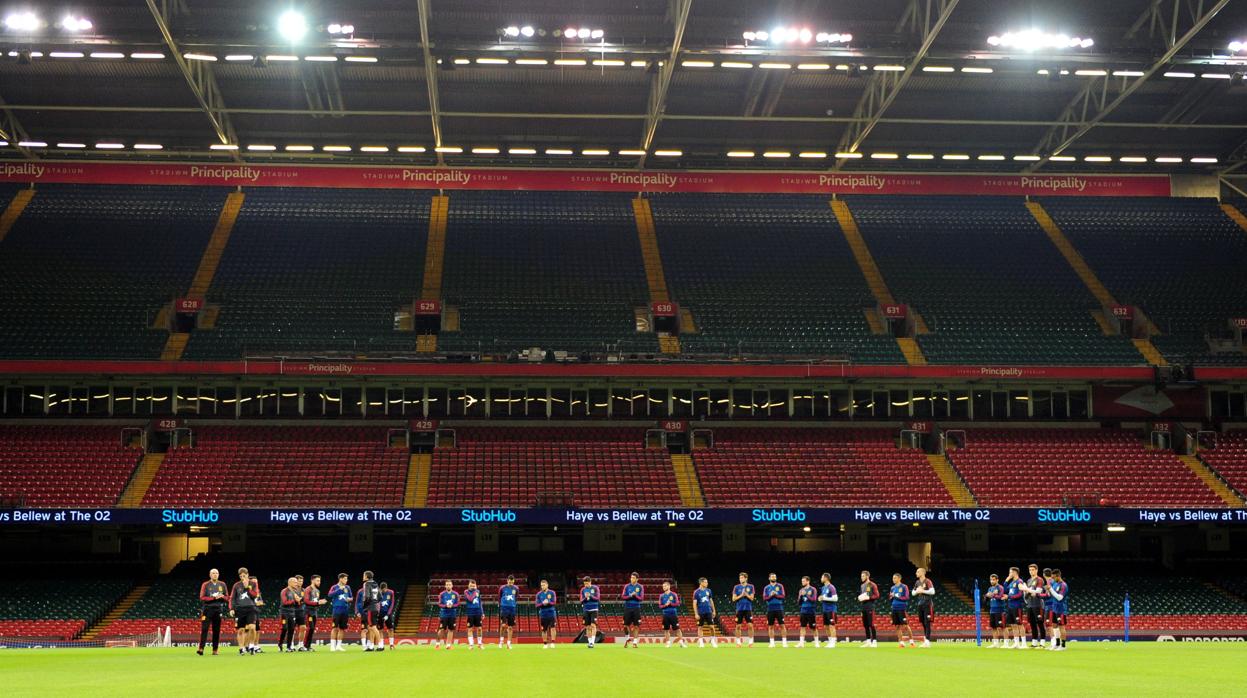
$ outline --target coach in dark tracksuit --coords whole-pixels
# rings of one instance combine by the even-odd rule
[[[202,604],[201,619],[201,631],[197,654],[203,655],[208,631],[211,626],[212,632],[212,651],[214,655],[218,654],[221,624],[228,600],[228,590],[225,583],[219,580],[219,573],[218,569],[211,569],[209,580],[202,583],[199,594],[199,598]]]

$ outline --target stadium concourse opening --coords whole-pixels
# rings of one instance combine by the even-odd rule
[[[662,694],[734,695],[759,682],[777,694],[880,691],[880,676],[918,676],[923,695],[978,695],[1031,675],[1055,695],[1230,695],[1243,692],[1247,612],[1247,132],[1244,117],[1247,3],[1224,0],[759,2],[755,0],[300,2],[78,2],[73,8],[32,0],[0,9],[0,555],[13,581],[0,599],[0,672],[8,695],[190,694],[218,684],[267,694],[358,691],[362,674],[379,693]],[[767,662],[731,658],[754,646]]]

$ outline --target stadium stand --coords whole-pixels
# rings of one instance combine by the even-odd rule
[[[185,291],[225,198],[225,189],[204,187],[79,185],[42,185],[0,246],[0,356],[11,358],[157,358],[168,333],[151,327],[161,306]]]
[[[139,449],[122,445],[119,427],[83,426],[0,425],[0,498],[34,507],[108,507],[115,504],[141,457]]]
[[[0,639],[14,637],[68,640],[75,638],[90,624],[102,616],[133,585],[130,579],[65,575],[50,579],[44,578],[37,584],[14,584],[0,599]]]
[[[1025,430],[973,429],[968,432],[966,448],[948,453],[950,458],[982,506],[1061,506],[1072,502],[1117,506],[1181,506],[1222,507],[1226,504],[1169,451],[1148,450],[1135,433],[1126,430],[1104,429],[1033,429]]]
[[[196,428],[195,447],[171,450],[144,497],[143,506],[206,506],[229,507],[303,506],[397,507],[402,503],[408,456],[407,451],[388,447],[384,427],[259,427],[205,426]]]
[[[680,506],[680,500],[672,466],[665,450],[645,448],[643,428],[598,428],[576,429],[506,427],[494,428],[457,428],[457,448],[439,448],[434,452],[429,489],[429,506],[533,506],[542,499],[556,506],[568,504],[585,507],[632,506]]]
[[[894,431],[882,429],[811,429],[789,428],[765,429],[731,428],[715,430],[714,448],[694,451],[694,458],[708,505],[724,507],[793,505],[816,506],[954,506],[953,501],[921,451],[897,449]]]
[[[1231,430],[1219,435],[1216,449],[1202,451],[1197,455],[1235,490],[1241,495],[1247,491],[1247,431],[1239,430]]]
[[[298,353],[302,354],[401,352],[415,354],[415,334],[395,332],[395,311],[411,305],[419,290],[428,225],[430,193],[404,190],[339,190],[260,188],[248,190],[206,301],[222,307],[214,328],[193,332],[184,356],[189,359],[225,359],[257,354]]]
[[[825,197],[762,195],[671,195],[652,196],[651,203],[655,226],[672,299],[693,313],[699,333],[680,337],[685,352],[726,353],[844,355],[859,363],[904,363],[892,338],[872,335],[862,311],[875,305]],[[750,252],[764,243],[765,254]]]
[[[490,191],[486,192],[457,192],[450,196],[442,289],[447,303],[460,308],[460,331],[439,334],[438,347],[448,351],[480,351],[502,353],[534,347],[575,352],[602,351],[610,344],[626,350],[657,352],[656,336],[637,333],[635,309],[649,307],[645,275],[628,195],[599,193]]]
[[[1243,354],[1212,354],[1204,338],[1207,333],[1223,334],[1228,318],[1240,316],[1247,305],[1247,286],[1229,281],[1240,278],[1247,263],[1247,237],[1212,199],[1165,198],[1053,198],[1043,200],[1043,205],[1121,303],[1140,307],[1161,332],[1152,341],[1171,361],[1203,363],[1246,363]]]
[[[864,238],[898,301],[910,304],[920,311],[930,331],[917,339],[930,363],[999,364],[1140,364],[1142,359],[1125,336],[1105,336],[1090,313],[1100,306],[1069,267],[1018,198],[994,197],[879,197],[855,196],[846,198]]]

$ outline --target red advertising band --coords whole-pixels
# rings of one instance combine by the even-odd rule
[[[999,195],[1170,197],[1172,183],[1167,175],[979,174],[697,171],[573,170],[537,169],[316,165],[261,165],[226,163],[172,163],[54,162],[0,163],[0,182],[94,184],[315,187],[340,188],[583,191],[630,192],[844,194]]]

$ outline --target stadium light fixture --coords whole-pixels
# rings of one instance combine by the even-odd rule
[[[1013,158],[1014,161],[1023,162],[1034,162],[1039,161],[1042,159],[1040,155],[1026,154],[1020,155],[1014,155]]]
[[[259,152],[268,152],[275,151],[277,147],[271,144],[250,144],[246,147],[248,151]]]
[[[1119,158],[1119,162],[1123,163],[1136,164],[1147,163],[1148,159],[1145,157],[1137,156],[1123,156]]]
[[[961,67],[961,72],[973,74],[990,74],[994,72],[993,68],[988,67],[970,66]]]
[[[906,155],[906,159],[913,160],[933,160],[935,155],[927,153],[911,153]]]
[[[165,58],[165,54],[157,52],[134,52],[130,54],[130,59],[141,60],[161,60]]]
[[[682,150],[674,149],[660,149],[654,151],[654,155],[658,157],[680,157],[684,154]]]
[[[386,153],[390,151],[389,146],[370,145],[360,146],[360,152],[373,153]]]
[[[299,60],[298,56],[286,54],[274,54],[272,55],[267,55],[264,57],[266,61],[273,62],[293,62]]]
[[[943,154],[941,157],[942,160],[957,161],[966,161],[970,159],[970,156],[967,154]]]
[[[583,156],[596,157],[609,156],[611,152],[607,149],[592,148],[588,149],[582,149],[581,153]]]
[[[229,54],[224,57],[227,62],[249,62],[255,59],[254,55],[248,54]]]
[[[124,53],[120,52],[93,52],[88,55],[93,59],[123,59],[126,57]]]
[[[875,152],[870,155],[871,159],[884,160],[895,160],[899,158],[899,155],[897,153],[885,152]]]
[[[93,28],[93,24],[88,18],[71,15],[65,15],[58,24],[58,27],[65,31],[73,33],[88,31]]]
[[[548,148],[543,152],[547,155],[554,156],[569,156],[574,154],[574,151],[570,149],[560,148]]]
[[[95,145],[95,149],[106,150],[115,150],[125,148],[124,144],[116,142],[97,142]]]
[[[791,152],[787,151],[766,151],[762,153],[764,158],[775,159],[783,159],[791,157]]]
[[[1247,42],[1240,40],[1234,40],[1229,43],[1228,46],[1229,51],[1236,53],[1247,49]]]
[[[159,144],[149,143],[135,143],[133,146],[134,149],[139,150],[163,150],[163,145]]]
[[[72,59],[82,58],[86,55],[82,52],[72,51],[53,51],[48,54],[51,58]]]
[[[1192,72],[1178,71],[1168,71],[1163,73],[1163,77],[1174,78],[1195,78],[1196,74]]]
[[[315,147],[311,145],[301,144],[295,144],[293,145],[286,145],[283,149],[287,152],[309,152],[314,151]]]
[[[768,30],[747,30],[742,33],[742,38],[747,42],[757,41],[762,42],[770,42],[774,44],[791,44],[795,43],[808,44],[812,42],[822,44],[846,44],[852,41],[852,34],[845,33],[820,31],[816,32],[808,27],[790,27],[778,26]]]
[[[622,67],[626,65],[625,61],[617,59],[596,59],[592,61],[593,66],[606,67]]]
[[[434,152],[444,154],[458,154],[463,152],[463,148],[456,146],[438,146],[434,148]]]
[[[755,66],[752,62],[744,61],[724,61],[720,63],[720,67],[732,69],[751,69]]]
[[[32,12],[28,11],[22,12],[14,12],[5,16],[4,23],[5,28],[13,31],[26,32],[32,32],[38,30],[42,25],[42,20]]]
[[[1037,51],[1043,49],[1066,49],[1089,48],[1094,45],[1094,39],[1068,35],[1060,33],[1049,33],[1034,29],[1017,32],[1006,32],[1000,35],[988,36],[987,43],[992,46],[1027,51]]]
[[[560,66],[585,66],[588,62],[583,59],[556,59],[553,65]]]
[[[804,151],[798,153],[798,158],[809,159],[824,159],[827,157],[827,153],[823,151]]]
[[[695,68],[712,68],[716,65],[713,61],[697,60],[684,60],[681,64],[682,67]]]
[[[346,62],[365,63],[378,63],[378,58],[374,56],[346,56],[342,59]]]
[[[235,144],[211,144],[209,147],[210,150],[219,151],[235,151],[239,149],[239,146]]]
[[[349,152],[353,149],[349,146],[343,145],[326,145],[322,147],[322,152]]]
[[[500,149],[496,147],[473,147],[470,152],[475,155],[496,155],[500,153]]]
[[[19,147],[30,148],[42,148],[48,145],[46,142],[40,141],[26,140],[17,142]]]
[[[839,159],[861,159],[863,156],[863,154],[859,152],[835,152],[835,157]]]
[[[645,150],[637,149],[622,149],[618,151],[618,155],[623,156],[643,156],[647,153]]]
[[[1141,77],[1145,74],[1143,71],[1127,70],[1116,70],[1112,72],[1112,76],[1117,77]]]
[[[648,65],[647,61],[637,59],[639,60],[633,60],[629,62],[630,67],[643,68]]]
[[[976,158],[980,161],[1002,161],[1006,159],[1004,155],[996,154],[981,154]]]
[[[811,526],[806,525],[808,526],[803,526],[802,530],[806,533],[810,533],[812,530]]]
[[[728,151],[726,154],[727,157],[732,158],[752,158],[756,156],[754,151],[737,150],[735,151]]]
[[[1166,156],[1155,157],[1154,162],[1164,164],[1175,164],[1183,162],[1183,158],[1180,157]]]
[[[1119,533],[1126,531],[1126,527],[1121,524],[1109,524],[1105,527],[1108,532]]]
[[[1218,162],[1218,159],[1214,157],[1192,157],[1189,161],[1194,164],[1214,164]]]
[[[306,34],[308,29],[306,18],[299,12],[292,10],[288,10],[280,15],[278,19],[277,26],[278,32],[282,37],[291,42],[297,42],[303,38]]]
[[[1049,157],[1049,161],[1056,162],[1074,162],[1078,159],[1074,156],[1060,155],[1053,155]]]
[[[1078,70],[1075,70],[1074,75],[1082,77],[1099,77],[1107,75],[1107,71],[1100,69],[1082,69]]]
[[[337,56],[327,55],[310,55],[303,58],[304,61],[313,62],[337,62]]]
[[[792,65],[788,63],[770,62],[760,62],[757,67],[764,69],[787,70],[791,69]]]
[[[873,70],[880,72],[901,72],[905,70],[905,66],[893,64],[881,64],[873,66]]]
[[[547,59],[535,58],[519,58],[515,59],[515,65],[534,66],[543,66],[548,65],[549,61]]]
[[[922,69],[923,72],[938,73],[951,73],[955,72],[955,68],[948,66],[924,66]]]
[[[505,65],[509,64],[509,60],[505,58],[482,57],[475,60],[476,64],[489,65]]]
[[[396,150],[401,153],[426,153],[426,148],[422,146],[399,146]]]
[[[1092,155],[1083,157],[1084,162],[1097,163],[1102,163],[1111,162],[1112,160],[1111,156],[1095,155]]]
[[[538,151],[534,148],[520,147],[508,148],[508,155],[535,155]]]
[[[1201,73],[1200,77],[1204,79],[1220,79],[1227,80],[1232,79],[1232,75],[1225,73]]]
[[[355,32],[355,28],[352,24],[335,22],[329,24],[326,28],[327,33],[334,35],[351,35]]]
[[[66,149],[81,149],[86,147],[86,143],[70,142],[58,142],[55,147]]]
[[[185,53],[182,57],[188,60],[211,62],[215,62],[219,59],[215,55],[199,53]]]
[[[795,67],[799,70],[812,70],[821,71],[830,69],[832,65],[825,63],[800,63]]]

